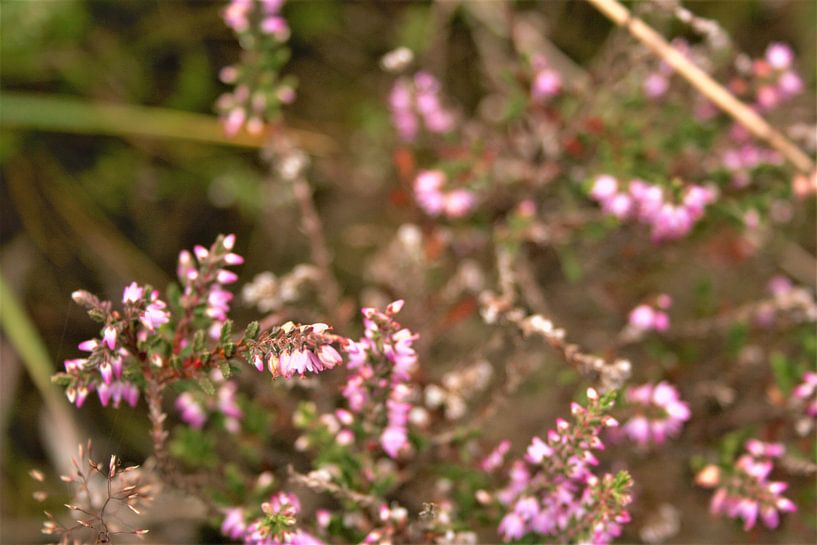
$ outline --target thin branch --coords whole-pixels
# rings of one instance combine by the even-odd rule
[[[725,88],[689,60],[669,43],[657,32],[639,18],[633,17],[629,10],[616,0],[586,0],[616,24],[626,28],[631,35],[663,60],[702,94],[720,108],[731,116],[758,138],[765,141],[782,154],[799,170],[806,174],[812,174],[815,170],[815,164],[811,158],[781,133],[775,129],[753,110],[736,98]]]
[[[269,141],[269,146],[266,150],[265,157],[272,168],[273,174],[292,184],[293,194],[298,205],[301,217],[301,227],[308,240],[311,259],[320,272],[323,284],[318,294],[325,309],[336,324],[339,323],[339,303],[341,292],[340,286],[332,271],[332,256],[325,237],[323,224],[314,203],[312,187],[304,174],[308,166],[308,157],[288,139],[284,133],[280,133]]]
[[[524,337],[539,336],[552,348],[561,353],[563,359],[582,374],[597,375],[601,382],[600,386],[602,390],[617,389],[630,377],[631,363],[623,358],[610,361],[604,358],[584,352],[580,346],[566,341],[566,331],[539,314],[528,315],[524,309],[509,305],[506,299],[491,292],[484,292],[481,297],[482,311],[483,318],[489,323],[501,321],[515,325]]]

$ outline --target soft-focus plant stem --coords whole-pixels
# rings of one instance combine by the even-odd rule
[[[255,136],[242,132],[232,137],[227,136],[217,117],[163,108],[135,105],[93,102],[79,98],[8,92],[3,92],[0,98],[2,109],[0,116],[0,127],[86,134],[102,134],[122,136],[142,136],[166,139],[175,139],[246,148],[262,148],[268,135],[262,134]],[[324,155],[334,150],[334,144],[328,136],[304,130],[287,129],[287,133],[301,148],[315,155]]]
[[[49,379],[54,371],[51,360],[42,340],[21,304],[9,286],[4,276],[0,272],[0,321],[3,331],[25,366],[33,382],[42,396],[56,427],[67,437],[70,444],[75,445],[80,443],[77,427],[70,414],[68,403]]]

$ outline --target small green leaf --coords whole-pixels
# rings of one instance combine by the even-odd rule
[[[244,336],[246,339],[255,340],[260,332],[260,325],[258,321],[253,321],[248,324],[245,330]]]
[[[232,320],[226,320],[221,329],[220,338],[220,344],[228,343],[232,339],[230,339],[232,331]]]
[[[97,309],[92,309],[88,311],[89,317],[93,320],[102,323],[106,322],[106,314],[101,311]]]
[[[63,373],[59,373],[51,376],[51,382],[57,385],[62,386],[67,386],[73,381],[69,375]]]
[[[198,385],[206,394],[211,395],[215,395],[215,388],[212,382],[206,377],[201,377],[203,378],[198,379]]]
[[[776,384],[784,394],[788,394],[794,387],[798,379],[796,365],[788,360],[785,355],[779,352],[774,352],[770,358],[770,363],[775,379]]]
[[[223,376],[225,379],[230,378],[230,377],[232,373],[232,369],[229,363],[225,361],[220,363],[219,367]]]
[[[203,330],[199,330],[194,334],[193,345],[193,352],[200,352],[204,350],[205,346],[205,334]]]
[[[227,342],[223,347],[225,356],[227,358],[231,358],[235,354],[236,348],[235,344],[231,342]]]

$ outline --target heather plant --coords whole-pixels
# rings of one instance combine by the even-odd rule
[[[99,464],[85,445],[61,478],[67,493],[34,469],[34,499],[47,510],[42,532],[59,540],[106,543],[124,536],[173,536],[153,514],[182,498],[194,514],[172,524],[194,541],[226,541],[260,545],[338,543],[583,543],[695,541],[801,541],[813,537],[817,359],[814,238],[815,147],[809,52],[775,37],[744,52],[721,24],[674,0],[643,1],[626,8],[615,0],[577,2],[596,22],[580,33],[595,54],[560,44],[565,18],[553,3],[474,2],[384,6],[275,0],[232,0],[196,14],[220,27],[220,43],[203,56],[224,62],[206,107],[218,113],[191,126],[214,134],[156,132],[259,150],[236,158],[144,145],[150,163],[139,168],[120,157],[88,174],[113,179],[133,171],[143,193],[116,198],[137,212],[121,231],[143,234],[175,265],[175,281],[131,255],[132,246],[104,222],[75,249],[86,264],[109,267],[97,289],[70,294],[92,321],[88,327],[69,314],[71,349],[52,378],[83,423],[102,421],[111,435],[83,429],[106,447],[119,442],[124,451]],[[62,221],[79,231],[95,222],[70,190],[53,195],[44,189]],[[185,207],[185,193],[164,168],[208,180],[207,201]],[[43,211],[16,177],[8,192],[27,207],[20,221],[34,226]],[[31,228],[38,247],[56,251],[54,262],[70,259],[53,241]],[[605,40],[586,31],[604,19],[616,26]],[[212,244],[180,250],[203,236],[216,236]],[[11,176],[34,166],[18,162]],[[123,124],[116,131],[148,131]]]

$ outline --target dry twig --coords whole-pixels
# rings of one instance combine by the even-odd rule
[[[633,17],[629,10],[616,0],[586,0],[616,24],[625,28],[635,38],[663,60],[702,94],[751,132],[754,136],[765,141],[782,154],[799,170],[811,176],[815,171],[815,164],[811,158],[781,133],[774,128],[753,110],[739,100],[726,89],[667,42],[661,35],[639,18]]]

